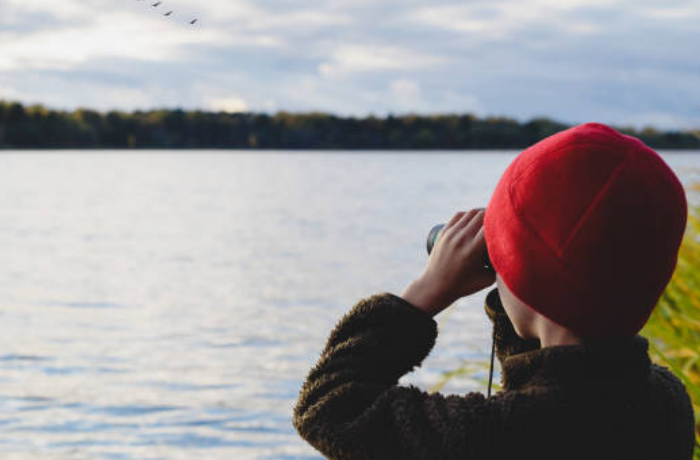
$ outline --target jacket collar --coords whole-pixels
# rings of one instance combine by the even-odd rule
[[[606,381],[641,378],[649,374],[651,362],[648,353],[648,340],[640,335],[603,340],[575,345],[563,345],[547,347],[508,356],[503,362],[502,379],[504,389],[509,390],[535,386],[572,385],[593,380]]]

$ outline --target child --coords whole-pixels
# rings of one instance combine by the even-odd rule
[[[638,140],[599,123],[587,123],[561,132],[538,143],[518,155],[501,177],[487,208],[457,213],[442,231],[423,273],[399,296],[389,293],[375,294],[358,302],[336,325],[316,366],[310,371],[294,411],[294,425],[300,435],[328,458],[342,460],[379,459],[639,459],[690,460],[694,444],[694,419],[690,400],[683,383],[668,370],[649,361],[647,340],[639,334],[671,277],[686,224],[687,205],[682,185],[661,157]],[[494,284],[498,285],[486,295],[485,310],[493,324],[496,353],[501,363],[503,390],[487,398],[479,391],[461,395],[428,394],[413,386],[397,386],[399,378],[421,364],[434,345],[437,329],[433,316],[458,299]],[[482,269],[483,252],[487,251],[496,273]]]

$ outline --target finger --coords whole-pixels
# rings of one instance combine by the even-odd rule
[[[453,228],[453,232],[457,232],[458,230],[467,226],[473,217],[477,215],[478,211],[477,209],[471,209],[465,214],[454,224]]]
[[[473,239],[474,243],[478,245],[479,247],[483,248],[484,251],[488,250],[487,249],[484,233],[484,228],[482,225],[478,230]]]
[[[461,237],[463,232],[462,230],[477,213],[477,209],[472,209],[467,212],[449,229],[445,232],[446,240],[458,239],[461,243],[462,239]]]
[[[470,211],[472,214],[471,218],[467,221],[460,220],[454,227],[455,228],[454,232],[457,238],[461,240],[472,238],[483,224],[484,212],[483,208],[478,208]]]
[[[483,220],[484,219],[477,214],[470,222],[468,226],[460,231],[454,238],[455,243],[460,247],[464,249],[465,253],[475,252],[479,258],[483,258],[484,254],[487,250],[483,229],[483,225],[477,223],[479,219]]]
[[[444,229],[445,230],[446,230],[452,227],[466,212],[464,211],[460,211],[456,213],[453,216],[446,225]]]
[[[476,214],[469,222],[465,227],[464,234],[465,232],[468,236],[472,236],[476,235],[479,230],[483,227],[483,223],[485,214],[485,210],[482,208],[478,209]]]

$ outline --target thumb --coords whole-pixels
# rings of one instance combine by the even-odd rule
[[[484,269],[476,274],[475,274],[470,278],[467,289],[468,289],[467,295],[477,292],[495,283],[496,281],[496,277],[495,272],[490,270]]]

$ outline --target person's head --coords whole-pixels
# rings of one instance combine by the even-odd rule
[[[559,332],[592,339],[634,335],[642,328],[672,275],[686,224],[687,208],[684,189],[675,175],[659,155],[634,137],[624,135],[602,124],[588,123],[558,133],[530,147],[517,156],[503,174],[487,206],[484,218],[484,234],[491,263],[496,271],[499,291],[504,306],[518,333],[525,338],[531,338],[544,328],[560,328]]]

